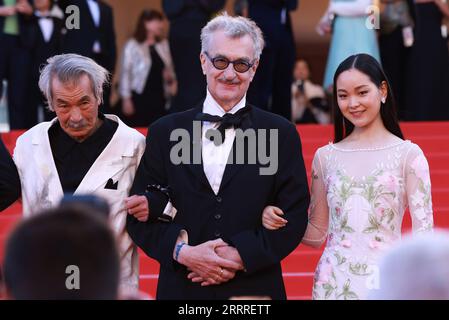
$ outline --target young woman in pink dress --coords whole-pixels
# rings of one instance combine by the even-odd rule
[[[404,138],[397,121],[392,92],[386,77],[380,65],[371,55],[358,54],[349,57],[340,64],[334,76],[334,112],[335,134],[334,142],[320,148],[316,152],[312,166],[311,202],[309,210],[309,223],[302,243],[318,248],[328,239],[324,251],[316,269],[313,288],[313,299],[365,299],[371,290],[378,290],[378,262],[381,255],[396,241],[400,239],[402,222],[405,210],[409,206],[414,232],[427,232],[433,229],[433,218],[429,169],[427,161],[419,146]],[[288,222],[282,218],[282,208],[270,206],[264,209],[262,221],[265,227],[272,230],[288,226]]]

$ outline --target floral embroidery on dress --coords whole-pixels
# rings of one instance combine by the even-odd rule
[[[373,277],[379,256],[401,237],[401,227],[405,209],[409,206],[412,219],[414,232],[425,232],[433,228],[430,174],[426,158],[419,147],[409,141],[404,141],[393,146],[371,150],[341,150],[331,144],[319,149],[314,157],[321,161],[313,162],[322,164],[322,168],[313,167],[313,177],[324,185],[322,189],[325,194],[315,196],[319,199],[327,199],[328,210],[329,219],[327,244],[316,270],[314,280],[313,299],[364,299],[372,288]],[[316,214],[314,208],[311,208],[311,214]]]

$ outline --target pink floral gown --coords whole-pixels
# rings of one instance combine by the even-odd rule
[[[315,273],[313,291],[313,299],[366,299],[370,290],[375,290],[379,284],[378,261],[383,252],[401,237],[401,226],[405,210],[409,207],[412,219],[413,232],[426,232],[433,229],[433,220],[430,175],[427,161],[419,146],[409,141],[402,141],[393,145],[372,149],[344,150],[331,143],[317,150],[313,161],[312,176],[312,198],[309,216],[309,226],[302,242],[320,244],[327,238],[327,243]]]

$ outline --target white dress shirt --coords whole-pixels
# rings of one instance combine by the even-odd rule
[[[216,129],[219,125],[219,123],[208,122],[204,121],[202,125],[202,157],[203,169],[211,187],[215,194],[219,194],[218,193],[230,152],[232,148],[236,133],[234,128],[225,129],[225,140],[223,144],[216,146],[213,141],[206,138],[206,132],[210,129]],[[207,91],[207,95],[203,105],[203,112],[215,116],[222,116],[226,113],[234,113],[246,106],[246,95],[242,98],[240,102],[227,112],[216,102],[208,90]],[[181,230],[176,242],[178,244],[182,241],[188,244],[188,234],[186,230]],[[169,202],[163,212],[173,217],[176,215],[176,210]],[[173,254],[174,258],[177,255],[174,247]],[[170,211],[174,210],[174,214]]]
[[[214,193],[218,194],[220,186],[228,159],[235,137],[235,128],[229,128],[225,130],[225,139],[223,144],[216,146],[213,141],[206,138],[206,132],[210,129],[216,129],[219,125],[219,123],[207,122],[203,122],[202,129],[202,159],[204,172]],[[207,90],[207,95],[203,107],[203,112],[214,116],[218,116],[222,117],[225,113],[229,113],[233,114],[239,110],[246,106],[246,95],[242,98],[240,102],[229,111],[227,112],[215,101],[211,94]]]
[[[50,12],[45,12],[43,13],[39,11],[35,11],[36,18],[37,16],[38,18],[38,23],[43,36],[45,42],[47,43],[50,41],[53,31],[54,27],[53,20],[50,15]]]
[[[95,25],[97,27],[99,27],[100,23],[100,10],[99,5],[97,1],[89,0],[87,0],[87,3],[92,17]],[[93,47],[93,52],[97,53],[101,53],[101,47],[99,41],[95,41]]]

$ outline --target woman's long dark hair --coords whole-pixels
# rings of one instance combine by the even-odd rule
[[[160,12],[156,10],[152,9],[148,9],[150,10],[144,10],[140,15],[136,26],[135,31],[133,36],[137,42],[142,43],[146,40],[147,36],[147,32],[145,27],[145,23],[149,21],[156,20],[161,20],[161,22],[164,18],[164,15]]]
[[[335,73],[333,81],[333,110],[334,132],[334,142],[336,143],[342,140],[350,134],[354,129],[354,125],[344,117],[338,105],[336,83],[339,76],[343,72],[351,69],[355,69],[368,76],[375,85],[380,88],[383,81],[385,81],[387,86],[388,92],[386,102],[381,104],[380,112],[383,123],[386,129],[393,134],[402,139],[404,139],[403,134],[400,128],[397,117],[395,104],[390,84],[381,66],[377,60],[368,54],[356,54],[345,59],[338,67]]]

